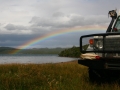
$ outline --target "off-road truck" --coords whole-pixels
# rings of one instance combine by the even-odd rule
[[[92,81],[100,80],[104,80],[108,79],[115,78],[117,77],[119,80],[120,76],[120,15],[117,15],[116,10],[110,10],[108,14],[112,19],[105,33],[101,33],[95,34],[84,35],[80,37],[80,51],[82,54],[80,55],[80,59],[78,59],[78,63],[88,67],[89,79]],[[88,44],[88,48],[86,49],[85,50],[83,46],[85,45]]]

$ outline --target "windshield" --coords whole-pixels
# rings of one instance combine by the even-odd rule
[[[120,17],[118,17],[116,21],[115,25],[113,29],[113,32],[120,32]]]

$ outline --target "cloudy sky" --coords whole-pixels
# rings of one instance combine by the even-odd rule
[[[29,41],[37,37],[43,36],[50,33],[60,31],[58,30],[63,30],[71,28],[81,27],[92,26],[90,27],[98,26],[102,27],[103,26],[107,28],[107,26],[112,18],[108,18],[108,11],[110,10],[117,9],[118,12],[120,8],[120,0],[0,0],[0,46],[11,47],[16,47],[20,46]],[[52,48],[53,47],[65,47],[78,46],[79,44],[79,37],[82,35],[92,33],[105,32],[105,30],[79,30],[81,31],[69,33],[57,35],[57,36],[46,39],[26,48],[31,48],[36,47],[34,48],[48,47]]]

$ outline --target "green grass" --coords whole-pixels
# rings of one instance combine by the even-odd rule
[[[94,84],[90,82],[89,81],[87,69],[86,67],[82,66],[75,61],[73,62],[60,63],[52,64],[54,63],[46,64],[1,64],[0,67],[0,90],[120,90],[120,85],[117,83],[109,84],[105,83],[100,85],[94,83]]]

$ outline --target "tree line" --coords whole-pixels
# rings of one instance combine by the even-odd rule
[[[81,53],[80,51],[80,47],[72,46],[74,47],[70,48],[64,50],[59,53],[59,56],[66,57],[79,57]],[[85,51],[87,49],[88,45],[85,45],[83,47]]]

